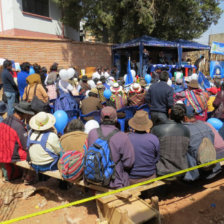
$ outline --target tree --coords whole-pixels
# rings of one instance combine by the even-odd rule
[[[106,0],[55,0],[64,10],[63,22],[75,28],[77,27],[77,23],[82,17],[87,21],[85,27],[90,30],[97,39],[106,42],[112,42],[117,43],[129,40],[144,35],[149,35],[168,40],[178,39],[181,38],[189,40],[199,37],[203,32],[207,30],[212,23],[217,23],[222,11],[219,7],[219,0],[136,0],[114,0],[110,1]]]

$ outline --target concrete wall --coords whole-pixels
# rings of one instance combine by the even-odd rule
[[[30,15],[23,13],[22,4],[22,0],[0,0],[2,3],[3,20],[4,26],[4,32],[6,35],[23,36],[34,36],[38,36],[38,33],[43,33],[48,35],[54,37],[62,37],[63,33],[62,29],[63,29],[62,23],[60,22],[61,16],[61,11],[53,1],[49,0],[49,18],[39,17],[34,15]],[[79,32],[71,28],[67,28],[66,37],[75,40],[79,41]],[[37,33],[37,35],[34,34]]]
[[[1,1],[2,13],[2,18],[4,31],[5,30],[13,29],[14,27],[14,13],[13,6],[14,6],[13,4],[15,0],[0,0]],[[1,30],[2,32],[2,28],[1,26]]]
[[[224,43],[224,33],[219,33],[221,34],[215,34],[209,35],[209,44],[211,47],[212,43],[213,42],[217,42]]]
[[[60,66],[67,68],[71,66],[74,66],[78,68],[78,71],[87,67],[96,67],[100,66],[107,67],[111,68],[112,61],[111,50],[111,44],[88,43],[84,43],[67,40],[53,39],[28,38],[10,37],[0,36],[0,58],[7,58],[15,61],[21,63],[27,61],[31,63],[38,63],[42,66],[46,66],[48,69],[54,62],[58,62]]]

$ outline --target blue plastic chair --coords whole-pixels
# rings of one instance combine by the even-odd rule
[[[143,110],[147,112],[149,116],[149,120],[151,118],[149,105],[148,104],[144,104],[140,106],[136,109],[136,111],[141,110]]]
[[[126,120],[127,120],[131,119],[134,115],[135,112],[137,108],[138,107],[132,106],[128,107],[121,108],[121,109],[117,111],[117,113],[119,112],[123,112],[125,113],[125,117],[123,118],[118,118],[118,122],[120,125],[121,132],[122,130],[124,133],[125,129],[125,124]]]
[[[87,122],[84,118],[87,117],[91,117],[89,116],[94,117],[94,121],[95,119],[99,124],[100,122],[100,110],[95,110],[97,111],[93,111],[87,114],[83,115],[80,110],[80,119],[82,120],[84,124]]]

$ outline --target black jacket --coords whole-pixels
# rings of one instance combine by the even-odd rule
[[[15,82],[14,81],[12,73],[8,70],[7,69],[3,69],[1,76],[3,85],[3,88],[4,92],[18,93],[18,88]]]

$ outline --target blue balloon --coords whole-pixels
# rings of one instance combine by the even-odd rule
[[[29,75],[36,73],[35,72],[32,66],[31,66],[29,71]]]
[[[106,99],[110,99],[110,98],[112,94],[110,90],[111,89],[106,89],[103,94]]]
[[[64,129],[66,126],[68,122],[68,116],[66,112],[62,110],[58,110],[53,114],[56,120],[55,127],[57,130],[57,132],[63,134],[64,130]]]
[[[220,120],[216,118],[211,118],[206,121],[211,124],[218,132],[219,130],[219,128],[220,130],[223,125],[223,122]]]
[[[152,78],[151,75],[147,74],[145,76],[145,80],[147,84],[150,84]]]

